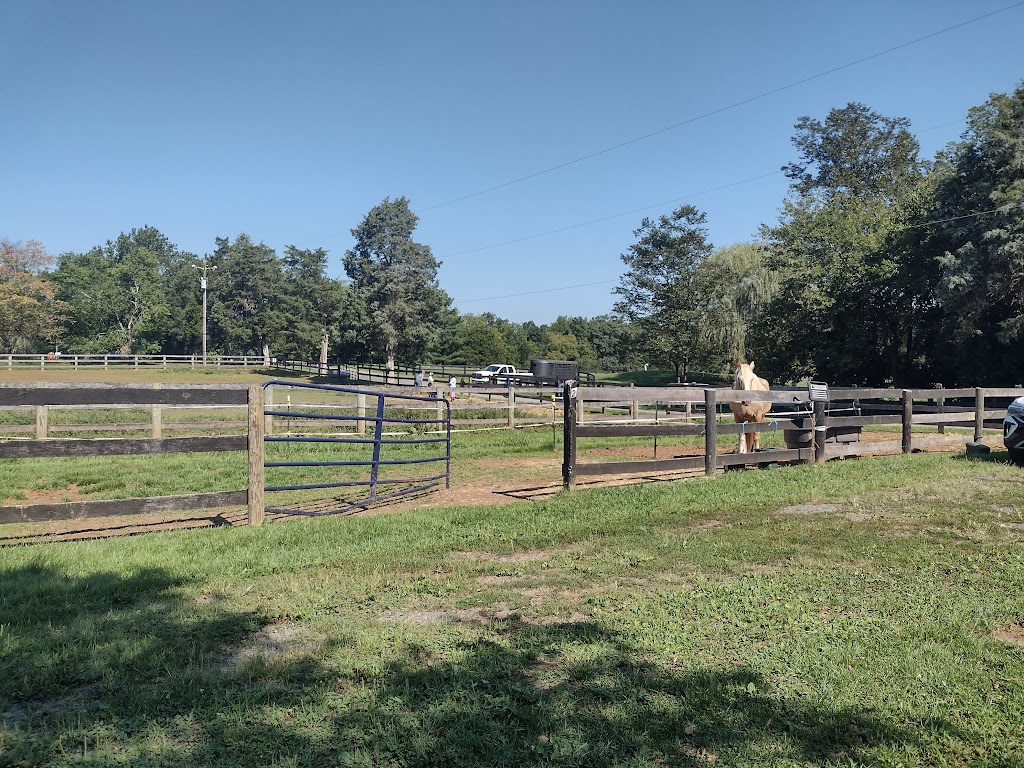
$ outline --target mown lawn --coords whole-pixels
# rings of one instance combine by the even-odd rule
[[[383,766],[1023,765],[1024,725],[1024,473],[1004,462],[925,454],[726,474],[714,479],[575,492],[532,504],[422,510],[355,518],[332,518],[0,550],[0,765]]]

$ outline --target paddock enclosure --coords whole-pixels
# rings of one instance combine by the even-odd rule
[[[577,477],[584,476],[702,470],[706,476],[733,467],[805,462],[821,462],[837,458],[904,453],[925,449],[957,450],[969,440],[980,441],[986,428],[999,428],[1008,402],[1022,393],[1019,388],[910,389],[828,388],[816,393],[813,387],[776,389],[766,392],[720,388],[670,387],[655,388],[583,387],[568,381],[563,390],[563,486],[573,490]],[[680,435],[704,437],[703,455],[644,460],[579,462],[577,452],[580,438],[640,437],[656,439]],[[723,453],[719,446],[718,436],[782,431],[787,447],[750,453]],[[729,413],[728,404],[742,401],[765,402],[773,404],[764,423],[719,423],[719,418]],[[900,439],[866,442],[859,441],[864,427],[900,426]],[[614,408],[629,414],[629,422],[593,417],[593,410]],[[946,427],[972,430],[970,434],[945,434]],[[922,430],[936,428],[935,434],[922,434]]]
[[[225,451],[238,470],[232,485],[197,484],[195,493],[164,492],[113,500],[72,499],[57,494],[0,507],[0,523],[33,523],[193,511],[199,515],[227,507],[244,508],[246,522],[259,526],[267,514],[316,516],[351,512],[451,485],[453,433],[550,429],[552,452],[562,441],[561,486],[573,489],[579,476],[629,479],[630,475],[713,474],[732,467],[775,465],[923,450],[957,450],[999,424],[1009,400],[1020,395],[1020,389],[832,389],[816,401],[808,389],[776,389],[765,393],[708,387],[492,387],[458,391],[456,402],[411,387],[370,389],[278,379],[261,384],[0,384],[0,460],[182,454],[197,467],[205,454]],[[764,424],[732,424],[727,403],[740,399],[773,403]],[[786,445],[742,455],[734,451],[740,435],[755,430]],[[496,441],[493,462],[515,461]],[[557,486],[558,460],[553,452],[549,470]],[[540,468],[523,470],[520,477],[538,477]],[[619,451],[620,437],[632,442],[630,451]],[[603,453],[585,450],[592,438]],[[486,473],[480,487],[496,481]],[[688,441],[684,452],[673,441]]]
[[[0,524],[136,515],[245,506],[249,524],[260,525],[267,511],[289,514],[318,515],[348,512],[375,502],[448,484],[450,465],[450,406],[441,398],[274,380],[259,385],[63,384],[0,384],[0,408],[34,413],[33,438],[0,440],[0,459],[48,459],[226,452],[244,453],[246,461],[247,488],[237,490],[122,499],[0,506]],[[86,433],[149,431],[149,437],[122,436],[51,439],[50,413],[71,409],[99,413],[103,419],[113,408],[149,412],[149,423],[78,424],[76,430]],[[163,437],[164,413],[170,411],[229,409],[244,411],[245,421],[184,421],[180,424],[199,432],[242,426],[241,434],[199,434],[177,437]],[[425,473],[406,471],[421,465],[435,468]],[[411,431],[394,434],[396,426]],[[275,503],[267,506],[267,495],[271,494]]]

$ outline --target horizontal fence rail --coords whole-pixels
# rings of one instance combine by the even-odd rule
[[[6,366],[9,371],[18,368],[32,368],[40,370],[51,368],[65,369],[70,368],[151,368],[220,366],[263,367],[267,367],[266,359],[262,356],[232,355],[209,355],[204,359],[202,355],[133,355],[107,354],[103,355],[52,353],[41,354],[10,354],[0,356],[0,367]]]

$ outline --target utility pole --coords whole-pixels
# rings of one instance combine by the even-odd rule
[[[200,284],[202,295],[202,356],[203,366],[205,367],[207,363],[207,302],[208,280],[207,274],[209,270],[215,270],[217,266],[209,266],[205,256],[201,265],[195,264],[190,266],[201,271]]]

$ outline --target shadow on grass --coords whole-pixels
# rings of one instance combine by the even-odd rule
[[[158,568],[124,576],[108,573],[72,578],[47,566],[8,571],[0,612],[0,665],[1,765],[103,765],[113,762],[189,765],[561,766],[767,764],[775,763],[876,762],[883,754],[914,755],[922,738],[961,742],[964,737],[941,719],[915,723],[821,700],[784,694],[758,671],[745,666],[687,669],[683,660],[649,657],[623,635],[591,622],[532,624],[516,619],[489,624],[472,621],[444,625],[418,642],[400,639],[407,634],[366,619],[361,644],[342,637],[322,638],[279,657],[269,647],[239,663],[216,663],[229,652],[268,632],[265,618],[183,598],[183,581]],[[331,664],[332,654],[342,648],[355,663]]]
[[[953,455],[954,459],[960,461],[971,461],[986,462],[1006,464],[1015,464],[1007,450],[992,450],[987,453],[978,453],[974,454],[958,453]]]

